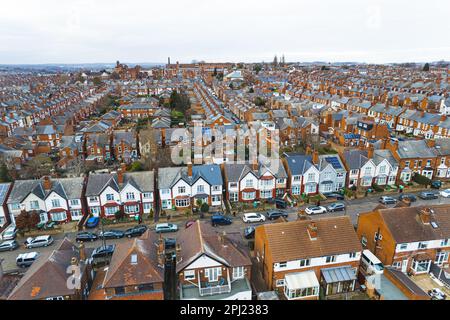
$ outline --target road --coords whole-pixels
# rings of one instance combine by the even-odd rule
[[[348,201],[340,201],[345,203],[347,207],[346,211],[340,212],[328,213],[320,215],[310,216],[313,219],[322,219],[322,218],[348,215],[355,226],[357,224],[358,214],[371,211],[378,205],[379,196],[368,196],[370,197]],[[47,252],[53,250],[60,241],[65,237],[75,242],[76,233],[70,233],[66,234],[54,235],[55,243],[49,247],[31,249],[21,248],[11,252],[0,252],[0,259],[4,259],[3,268],[5,271],[17,269],[15,264],[15,260],[18,254],[35,251],[40,252]],[[243,222],[241,213],[239,216],[233,219],[233,223],[228,226],[220,226],[216,227],[218,232],[226,232],[228,235],[245,243],[247,242],[243,236],[244,230],[248,225]],[[446,204],[450,204],[450,198],[439,197],[439,199],[431,200],[422,200],[418,198],[416,202],[412,203],[412,206]],[[285,210],[288,214],[287,221],[293,221],[297,220],[297,215],[299,208]],[[95,248],[102,245],[101,241],[89,242],[85,244],[87,248]],[[116,244],[132,240],[124,238],[125,239],[107,240],[107,244]],[[176,238],[177,233],[165,234],[164,237],[169,237]],[[178,221],[179,228],[184,228],[184,223]],[[26,239],[18,238],[19,243],[23,244]],[[266,224],[275,222],[266,220]],[[251,226],[257,226],[261,224],[256,223]],[[299,209],[307,208],[305,205]],[[93,230],[95,233],[99,230]],[[394,207],[392,205],[387,207]]]

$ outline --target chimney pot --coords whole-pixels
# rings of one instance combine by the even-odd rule
[[[188,162],[187,167],[188,165],[188,176],[191,177],[193,176],[193,166],[192,162]]]
[[[316,149],[313,153],[313,155],[312,160],[313,164],[318,165],[319,163],[319,153]]]
[[[52,186],[52,184],[49,176],[45,176],[43,179],[43,186],[45,190],[50,190]]]
[[[311,222],[308,226],[308,232],[311,239],[312,240],[316,240],[317,238],[318,230],[317,226],[315,222]]]
[[[71,265],[76,266],[78,265],[78,259],[76,257],[72,257],[71,261]]]
[[[428,208],[424,208],[420,210],[419,215],[421,220],[423,224],[429,225],[431,221],[432,209]]]
[[[80,242],[79,249],[79,253],[80,259],[81,261],[85,261],[87,257],[86,256],[85,246],[83,242]]]

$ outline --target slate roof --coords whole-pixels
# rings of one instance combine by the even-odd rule
[[[169,189],[181,179],[190,185],[193,185],[197,180],[201,178],[211,185],[222,185],[223,181],[220,166],[214,164],[210,165],[205,165],[193,166],[192,171],[192,177],[188,176],[188,167],[178,167],[160,168],[158,171],[158,189]]]
[[[343,155],[346,163],[349,170],[359,169],[363,166],[369,161],[368,156],[368,151],[366,150],[352,149],[354,150],[345,150]]]
[[[409,158],[432,158],[436,157],[434,150],[428,147],[425,140],[408,140],[404,141],[399,141],[398,149],[397,151],[400,158],[408,159]]]
[[[302,175],[312,166],[314,166],[312,162],[312,158],[311,156],[303,155],[288,155],[286,158],[287,164],[290,171],[292,175]]]
[[[119,186],[118,179],[118,173],[109,173],[91,174],[88,179],[86,190],[86,196],[98,196],[106,187],[110,186],[114,191],[120,192],[127,184],[131,184],[133,186],[141,192],[149,192],[154,191],[154,171],[144,171],[140,172],[125,172],[123,175],[123,184]]]
[[[50,193],[55,192],[65,199],[81,199],[83,183],[84,179],[81,176],[77,178],[68,178],[50,179],[51,183],[51,190],[44,190],[42,183],[43,180],[16,180],[7,201],[8,205],[22,202],[30,193],[32,193],[44,201]]]

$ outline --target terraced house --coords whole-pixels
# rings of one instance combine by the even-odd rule
[[[345,150],[343,154],[343,160],[348,173],[347,188],[358,187],[370,188],[374,183],[380,186],[390,185],[394,185],[396,182],[398,170],[398,164],[392,154],[389,150],[374,150],[374,148],[371,144],[368,150],[355,149]]]
[[[224,164],[224,176],[227,199],[231,202],[250,202],[262,200],[267,200],[283,196],[287,190],[287,174],[282,162],[278,160],[271,160],[265,164],[256,163],[250,164],[248,163]]]
[[[54,179],[46,176],[39,180],[21,180],[15,181],[9,197],[7,201],[8,209],[11,215],[12,223],[14,223],[14,219],[23,211],[29,213],[38,212],[41,222],[54,221],[52,222],[62,223],[75,220],[80,220],[84,214],[84,209],[82,203],[82,198],[84,182],[84,178],[66,178]]]
[[[154,171],[132,172],[126,172],[126,168],[123,164],[120,169],[114,173],[91,174],[88,179],[86,190],[87,210],[89,214],[98,217],[114,218],[116,213],[120,211],[129,216],[149,214],[154,207],[154,203],[155,199],[154,194]]]
[[[405,182],[405,183],[410,181],[415,173],[420,174],[432,180],[437,161],[436,158],[436,154],[434,150],[428,146],[425,140],[410,140],[408,141],[395,141],[385,142],[386,148],[391,151],[395,159],[398,161],[399,165],[398,180]]]
[[[180,167],[160,168],[158,171],[158,185],[161,209],[166,210],[173,210],[187,208],[198,205],[200,203],[206,203],[210,206],[217,207],[222,207],[222,189],[223,181],[221,171],[219,165],[204,165],[194,166],[190,162],[187,167]]]
[[[319,169],[314,165],[313,161],[313,157],[311,155],[289,154],[285,154],[286,156],[283,160],[287,172],[288,178],[288,189],[290,194],[296,196],[306,193],[305,194],[309,195],[318,193],[318,189],[320,173]],[[318,156],[316,153],[317,158],[318,160]]]

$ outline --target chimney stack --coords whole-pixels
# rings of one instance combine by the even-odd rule
[[[121,163],[121,166],[119,170],[118,171],[118,182],[119,184],[123,184],[124,180],[124,174],[126,171],[126,165],[125,163]]]
[[[157,255],[158,265],[163,266],[164,266],[165,259],[164,256],[164,238],[163,240],[162,235],[161,233],[158,242],[157,251]]]
[[[316,150],[313,152],[312,159],[313,164],[318,165],[319,163],[319,152]]]
[[[369,144],[368,153],[368,157],[369,159],[373,159],[374,153],[374,146],[371,144]]]
[[[316,240],[317,238],[318,230],[317,226],[315,222],[311,222],[308,226],[308,233],[310,237],[311,240]]]
[[[255,159],[252,163],[252,169],[253,171],[257,171],[259,166],[258,163],[259,162]]]
[[[80,242],[79,249],[79,256],[81,261],[86,261],[87,257],[86,256],[85,246],[83,242]]]
[[[44,176],[43,179],[43,184],[44,190],[50,190],[52,186],[52,184],[49,176]]]
[[[429,208],[424,208],[420,210],[419,214],[420,220],[421,220],[423,224],[428,225],[431,223],[431,216],[433,212],[433,210]]]
[[[188,162],[187,167],[188,165],[188,176],[191,177],[193,176],[193,166],[192,162]]]

